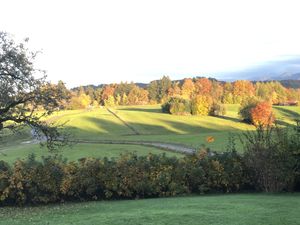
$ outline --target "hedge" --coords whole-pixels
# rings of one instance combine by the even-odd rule
[[[259,127],[255,133],[246,132],[244,142],[245,154],[241,155],[236,152],[234,139],[230,139],[227,152],[221,153],[214,153],[206,149],[201,150],[192,155],[187,155],[182,158],[168,157],[164,154],[158,155],[137,156],[133,153],[123,155],[115,159],[102,158],[98,159],[92,158],[86,158],[69,162],[58,155],[45,157],[40,161],[36,160],[34,155],[30,155],[26,160],[18,160],[12,165],[0,160],[0,205],[13,205],[42,204],[69,201],[151,198],[192,194],[215,193],[224,193],[252,191],[278,192],[283,191],[295,191],[300,189],[300,131],[299,127],[291,131],[275,128],[263,129]]]

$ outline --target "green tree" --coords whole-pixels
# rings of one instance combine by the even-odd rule
[[[151,81],[148,86],[147,89],[149,93],[150,102],[151,101],[156,103],[160,101],[159,94],[159,88],[158,81]]]

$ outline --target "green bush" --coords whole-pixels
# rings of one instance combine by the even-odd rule
[[[270,127],[264,128],[260,126],[255,132],[248,132],[243,135],[245,137],[243,142],[245,151],[244,155],[246,166],[252,178],[251,179],[257,189],[266,192],[270,192],[291,191],[296,189],[297,179],[299,179],[300,165],[300,134],[298,129],[291,130],[286,128]]]
[[[224,105],[220,103],[214,102],[216,103],[213,103],[210,109],[210,115],[213,116],[224,116],[226,113],[226,109]]]
[[[191,114],[191,105],[189,100],[177,97],[171,97],[167,102],[162,105],[162,110],[164,113],[168,113],[176,115],[187,115]]]
[[[42,159],[42,162],[36,161],[34,155],[30,155],[27,160],[20,160],[16,161],[13,167],[12,174],[10,178],[9,193],[9,201],[17,205],[21,205],[29,203],[35,204],[40,203],[46,203],[59,201],[61,197],[60,194],[60,185],[64,174],[63,171],[63,167],[66,163],[59,157],[46,157]]]
[[[248,123],[252,123],[251,110],[256,107],[256,106],[259,102],[256,98],[252,97],[250,97],[242,101],[241,105],[239,109],[239,115],[243,121]]]
[[[6,202],[9,194],[9,192],[10,178],[12,174],[11,168],[10,168],[9,164],[3,161],[0,161],[0,202]]]

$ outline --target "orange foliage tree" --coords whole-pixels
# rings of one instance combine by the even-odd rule
[[[251,109],[251,117],[252,123],[256,126],[262,126],[264,127],[269,126],[273,124],[275,120],[275,116],[273,112],[272,111],[272,105],[268,102],[259,102],[255,107]]]
[[[115,87],[111,85],[107,85],[103,88],[102,95],[101,99],[103,102],[109,98],[109,96],[113,96],[115,91]]]
[[[249,81],[245,80],[238,80],[233,83],[233,96],[235,100],[235,103],[239,103],[243,100],[248,97],[250,97],[254,96],[255,92],[255,88],[253,84]]]
[[[207,78],[199,78],[201,79],[197,79],[195,84],[196,94],[201,95],[210,95],[212,90],[212,82]]]

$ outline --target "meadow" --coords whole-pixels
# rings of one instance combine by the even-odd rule
[[[236,146],[238,151],[242,152],[242,147],[238,137],[242,132],[254,130],[254,126],[241,122],[238,115],[238,111],[239,105],[226,105],[227,112],[225,116],[221,117],[201,116],[179,116],[162,113],[159,105],[148,105],[146,106],[120,106],[112,108],[109,111],[105,108],[100,108],[89,110],[71,110],[58,112],[51,116],[47,121],[56,121],[60,123],[66,122],[65,128],[70,133],[73,140],[80,140],[86,142],[65,147],[57,152],[50,153],[33,141],[29,129],[25,132],[11,136],[5,137],[0,148],[0,158],[12,163],[18,158],[24,158],[29,154],[34,153],[39,159],[42,155],[57,154],[61,154],[70,160],[76,160],[85,157],[117,157],[119,154],[133,151],[140,155],[146,155],[149,153],[161,153],[165,152],[167,155],[180,157],[181,154],[168,151],[164,151],[150,146],[115,144],[105,144],[100,141],[130,141],[137,142],[142,141],[181,144],[198,150],[203,145],[215,151],[222,152],[226,150],[229,135],[232,134],[236,136]],[[283,126],[295,124],[294,120],[299,117],[300,111],[300,107],[294,106],[274,106],[274,110],[279,125]],[[210,136],[214,137],[214,142],[208,143],[205,139]],[[101,143],[89,143],[87,142],[99,142]]]
[[[153,147],[129,144],[101,144],[96,141],[147,141],[179,144],[192,147],[196,149],[200,148],[203,144],[215,151],[225,151],[228,137],[230,133],[238,135],[248,130],[255,130],[254,126],[242,123],[238,116],[238,105],[227,105],[227,114],[223,117],[176,116],[162,113],[159,105],[153,106],[122,106],[108,109],[100,108],[89,110],[79,110],[61,111],[48,118],[49,121],[66,122],[66,128],[74,140],[86,141],[86,143],[80,143],[65,147],[57,152],[49,152],[33,141],[29,130],[16,135],[9,135],[4,138],[0,150],[0,159],[12,163],[17,159],[27,158],[28,154],[34,153],[38,159],[44,156],[54,154],[61,154],[70,161],[86,157],[117,157],[121,154],[133,151],[140,155],[165,153],[169,156],[181,157],[183,154],[158,149]],[[155,199],[89,202],[79,203],[66,203],[35,207],[8,207],[0,208],[0,224],[13,224],[17,225],[38,224],[136,224],[231,224],[245,225],[250,224],[294,225],[299,224],[300,194],[228,194],[226,195],[213,195]],[[295,119],[299,117],[300,107],[284,106],[273,106],[280,126],[293,125]],[[214,142],[209,143],[205,140],[209,136],[214,137]],[[241,143],[237,140],[237,149],[242,153]]]
[[[10,224],[19,225],[40,225],[44,224],[53,225],[87,224],[91,225],[102,224],[127,225],[125,224],[178,225],[184,224],[195,225],[207,224],[216,225],[288,225],[300,225],[300,198],[299,194],[229,194],[227,195],[216,195],[167,198],[138,200],[111,201],[76,203],[72,203],[34,207],[17,208],[11,207],[0,208],[0,224],[6,225]]]

